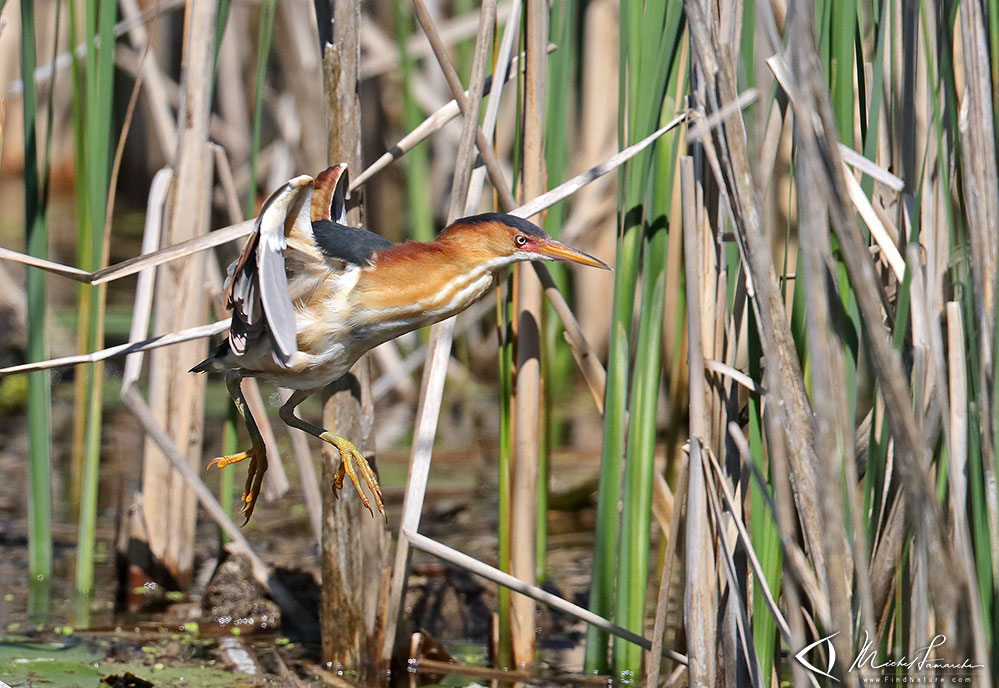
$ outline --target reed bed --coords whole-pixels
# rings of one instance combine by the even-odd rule
[[[217,284],[226,243],[246,235],[260,196],[296,172],[317,172],[328,150],[349,159],[367,225],[394,239],[427,239],[443,222],[488,208],[534,218],[552,234],[615,262],[612,284],[588,273],[524,266],[498,287],[494,305],[372,356],[373,389],[392,389],[392,409],[404,409],[412,458],[393,559],[380,546],[368,565],[360,650],[323,647],[326,661],[387,662],[408,650],[403,600],[411,545],[499,582],[520,581],[498,595],[493,666],[525,672],[537,661],[534,604],[552,602],[535,584],[561,575],[546,563],[552,452],[589,423],[600,426],[593,453],[594,565],[585,610],[557,603],[588,622],[582,671],[629,684],[771,686],[958,677],[980,686],[994,685],[999,627],[999,332],[999,176],[996,151],[999,66],[999,4],[973,1],[615,2],[609,0],[487,3],[392,2],[376,8],[340,5],[360,28],[348,37],[335,34],[328,3],[192,3],[206,20],[182,45],[200,68],[174,84],[166,54],[138,40],[177,7],[121,5],[124,22],[116,27],[114,2],[87,3],[84,22],[46,15],[53,27],[70,20],[69,45],[85,45],[68,81],[35,66],[36,8],[22,0],[20,14],[26,255],[2,251],[27,267],[27,363],[0,374],[28,372],[30,578],[51,577],[49,380],[45,376],[46,269],[79,281],[80,352],[98,351],[104,338],[102,283],[155,269],[160,280],[155,331],[203,351],[204,319],[166,319],[176,302],[163,277],[176,274],[205,315],[210,291],[190,266],[200,264]],[[449,368],[475,380],[471,359],[495,332],[496,477],[496,556],[478,563],[418,533],[434,441],[445,439],[444,384]],[[113,59],[147,96],[139,120],[163,141],[162,160],[178,174],[168,206],[166,243],[184,243],[137,258],[107,254],[117,235],[108,206],[115,102]],[[150,414],[132,377],[124,393],[181,494],[191,491],[236,545],[254,556],[254,577],[279,601],[289,598],[190,467],[201,461],[202,388],[160,391],[186,369],[175,355],[152,364],[149,396],[186,400],[182,428],[162,431],[171,413]],[[54,90],[72,86],[78,241],[76,269],[47,262],[46,207],[54,100],[43,109],[37,86]],[[78,591],[89,591],[101,441],[116,430],[101,423],[100,361],[118,350],[59,361],[87,363],[77,394],[75,444],[81,448]],[[180,537],[163,557],[183,585],[193,534],[193,498],[155,521]],[[164,344],[146,339],[149,298],[139,299],[131,354]],[[313,460],[302,450],[297,465],[317,511]],[[586,422],[560,414],[575,396],[593,400]],[[208,206],[237,224],[211,234]],[[253,35],[257,43],[226,42],[226,32]],[[36,128],[42,112],[48,113],[44,152]]]

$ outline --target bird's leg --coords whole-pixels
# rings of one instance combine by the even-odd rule
[[[384,514],[384,506],[381,491],[376,476],[367,461],[352,443],[296,416],[294,409],[312,393],[300,390],[293,393],[279,411],[280,418],[288,425],[301,430],[337,448],[341,461],[333,480],[334,495],[342,488],[344,477],[348,477],[355,488],[363,504],[373,516],[373,511],[361,487],[358,474],[363,478],[371,491],[378,511]]]
[[[261,489],[263,476],[267,469],[266,449],[262,436],[250,411],[241,389],[241,381],[243,377],[238,371],[232,370],[226,374],[226,384],[230,395],[248,430],[251,440],[251,448],[245,451],[219,457],[209,463],[208,468],[214,465],[220,468],[242,461],[248,458],[250,462],[247,476],[241,498],[242,506],[240,511],[245,518],[244,525],[249,521]]]

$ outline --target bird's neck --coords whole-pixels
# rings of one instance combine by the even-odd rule
[[[377,321],[406,323],[410,329],[441,320],[465,309],[488,291],[496,273],[512,261],[508,258],[491,257],[481,252],[453,245],[443,237],[431,242],[409,242],[395,246],[378,254],[373,265],[363,269],[356,290],[361,311],[369,313],[372,319]]]

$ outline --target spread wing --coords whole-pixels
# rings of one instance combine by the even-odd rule
[[[310,221],[315,222],[323,220],[334,221],[345,225],[347,212],[346,204],[349,176],[346,163],[342,163],[326,169],[316,176],[310,210]]]
[[[372,253],[391,247],[392,243],[379,235],[363,229],[349,226],[346,219],[346,203],[345,194],[348,187],[346,164],[329,168],[317,176],[312,200],[311,213],[312,245],[325,257],[325,263],[343,269],[351,265],[369,265]]]
[[[250,344],[266,334],[271,338],[276,359],[283,364],[289,363],[296,352],[296,329],[294,312],[288,296],[288,281],[284,264],[284,252],[287,247],[288,235],[294,233],[302,224],[308,229],[308,214],[312,195],[313,179],[306,174],[290,180],[267,199],[256,219],[255,230],[248,239],[240,255],[229,267],[221,298],[232,311],[229,342],[235,354],[242,354]]]
[[[275,360],[285,367],[290,364],[297,350],[297,327],[294,304],[307,302],[331,275],[352,265],[367,265],[373,252],[390,247],[391,242],[373,233],[346,225],[347,166],[342,164],[328,168],[314,179],[305,175],[290,180],[265,202],[257,218],[255,231],[249,238],[239,258],[230,265],[221,298],[232,311],[229,342],[234,353],[242,355],[253,342],[265,336],[270,339]]]
[[[391,246],[390,242],[368,231],[346,225],[346,191],[349,185],[346,165],[342,164],[328,169],[316,176],[310,210],[311,226],[290,236],[285,254],[285,266],[289,281],[289,298],[297,309],[307,310],[321,302],[330,289],[337,288],[336,276],[357,266],[368,265],[372,252]]]

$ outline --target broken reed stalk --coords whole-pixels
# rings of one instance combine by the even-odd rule
[[[321,560],[322,582],[320,617],[323,661],[336,663],[357,670],[363,682],[377,677],[379,611],[382,603],[382,573],[387,551],[387,534],[382,516],[369,517],[359,499],[338,499],[330,488],[341,458],[333,447],[323,444],[321,485],[328,486],[323,492]],[[323,24],[318,27],[323,58],[323,70],[329,164],[345,162],[349,169],[361,169],[362,124],[358,87],[360,64],[360,0],[331,3],[332,27]],[[352,441],[377,470],[371,433],[374,420],[368,357],[362,357],[352,368],[349,374],[324,389],[323,427]],[[349,201],[348,220],[354,226],[363,226],[363,193],[355,192]]]
[[[709,524],[704,467],[702,440],[708,432],[701,318],[702,306],[701,287],[703,283],[702,266],[700,205],[695,194],[694,160],[686,155],[680,161],[681,190],[682,194],[688,335],[690,438],[685,541],[685,623],[689,662],[688,667],[690,684],[708,686],[716,684],[715,637],[714,551]]]
[[[512,545],[511,522],[511,500],[512,408],[514,352],[512,322],[512,290],[508,288],[504,291],[498,282],[496,293],[496,337],[498,344],[498,368],[499,434],[497,446],[497,556],[499,569],[506,572],[512,571],[510,561]],[[494,631],[496,642],[494,665],[507,669],[513,665],[511,626],[511,590],[502,586],[497,590],[496,627]],[[513,72],[511,57],[515,42],[520,43],[522,0],[514,0],[494,64],[493,73]],[[490,86],[490,96],[483,122],[485,132],[495,138],[495,130],[505,82],[496,78]],[[487,170],[479,165],[473,172],[466,207],[471,212],[478,208]]]
[[[167,201],[165,241],[168,246],[204,233],[209,223],[212,157],[208,148],[208,123],[211,110],[211,69],[217,1],[193,0],[188,6],[185,27],[182,81],[184,100],[178,116],[178,138],[173,189]],[[196,501],[155,442],[147,439],[143,464],[143,513],[152,552],[182,585],[191,577]],[[192,342],[156,352],[151,359],[149,397],[154,418],[170,435],[192,465],[200,465],[205,378],[177,373],[206,354],[204,342]],[[203,323],[208,312],[203,277],[204,255],[190,257],[161,269],[157,282],[155,327],[159,331],[173,331]]]
[[[416,532],[419,526],[430,462],[443,394],[443,388],[454,330],[454,317],[432,325],[427,346],[428,355],[420,390],[402,517],[393,568],[383,615],[385,619],[384,634],[380,649],[380,660],[387,663],[391,658],[397,637],[408,571],[409,545],[405,530]],[[495,21],[495,0],[486,0],[482,6],[468,94],[466,99],[456,75],[452,83],[453,95],[459,99],[465,118],[455,169],[448,215],[448,224],[466,214],[472,163],[474,157],[477,134],[481,132],[478,115],[486,72],[486,59]],[[414,6],[425,32],[436,37],[436,30],[420,0],[414,0]],[[437,55],[443,70],[453,74],[454,70],[444,52]]]
[[[541,374],[542,287],[528,264],[515,267],[513,314],[515,319],[514,338],[515,361],[512,422],[513,434],[511,461],[511,573],[519,579],[532,584],[535,579],[535,545],[537,516],[538,466],[540,458],[542,394]],[[545,160],[544,155],[546,51],[548,28],[547,3],[542,0],[527,0],[525,10],[525,37],[526,71],[524,83],[522,199],[535,197],[545,190]],[[512,657],[516,667],[531,666],[534,662],[535,605],[532,600],[519,595],[512,600],[511,613]],[[543,224],[538,217],[535,224]]]
[[[756,294],[753,304],[763,348],[774,359],[766,368],[765,387],[777,394],[783,403],[769,405],[773,411],[783,416],[775,426],[783,429],[788,448],[787,459],[792,468],[791,478],[809,554],[813,556],[819,578],[825,580],[825,567],[821,544],[821,532],[814,467],[817,463],[810,421],[810,412],[801,368],[778,286],[776,273],[763,232],[762,217],[753,203],[752,175],[745,140],[741,138],[742,122],[738,113],[732,113],[724,119],[725,130],[734,133],[723,140],[726,147],[725,167],[721,168],[711,146],[705,146],[713,171],[728,195],[734,218],[740,254]],[[707,82],[708,102],[701,104],[709,115],[736,97],[735,78],[728,48],[717,44],[716,35],[696,0],[687,0],[684,5],[692,44],[691,59],[700,62]]]
[[[446,561],[560,611],[589,624],[599,627],[616,636],[647,650],[652,648],[653,643],[647,639],[615,624],[587,610],[565,600],[535,585],[530,585],[504,572],[413,531],[404,530],[403,534],[411,543],[413,547],[434,555]],[[668,649],[662,649],[662,656],[681,664],[687,664],[688,657]]]
[[[561,335],[561,325],[550,304],[543,304],[543,330],[541,336],[542,386],[544,392],[541,405],[539,458],[536,500],[535,577],[538,582],[548,579],[547,560],[548,538],[548,496],[551,480],[551,452],[560,442],[560,430],[565,426],[555,413],[557,400],[566,399],[572,392],[573,379],[571,374],[574,363],[571,349]],[[544,110],[544,158],[546,186],[562,182],[568,160],[568,128],[566,124],[574,104],[570,95],[573,89],[573,68],[577,57],[576,42],[579,8],[574,0],[561,0],[551,3],[549,34],[560,47],[547,58]],[[560,238],[565,214],[563,205],[559,204],[546,213],[539,225],[555,238]],[[554,282],[568,288],[570,270],[565,266],[554,263],[546,267]]]

